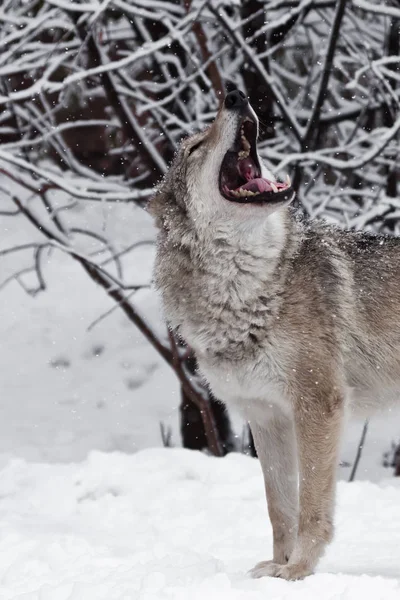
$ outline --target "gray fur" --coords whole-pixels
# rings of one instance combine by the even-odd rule
[[[334,493],[339,441],[346,407],[365,415],[377,408],[389,405],[400,396],[400,245],[398,240],[345,231],[316,222],[308,226],[299,223],[286,205],[263,206],[234,204],[219,194],[217,177],[224,154],[232,143],[237,117],[221,108],[213,127],[184,141],[169,171],[149,205],[159,228],[155,279],[162,296],[166,317],[195,351],[201,371],[216,396],[228,404],[237,407],[251,424],[264,475],[269,510],[274,532],[274,560],[260,563],[251,572],[255,577],[269,575],[292,579],[302,578],[312,572],[333,534]],[[189,156],[190,148],[200,141],[202,145]],[[299,469],[300,486],[293,482]]]

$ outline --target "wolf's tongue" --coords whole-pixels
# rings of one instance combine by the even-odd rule
[[[243,159],[238,161],[237,167],[240,175],[248,181],[237,189],[241,189],[251,191],[257,193],[268,191],[272,191],[272,188],[267,180],[257,177],[257,169],[252,159],[250,157]]]
[[[240,189],[248,190],[257,193],[259,193],[267,191],[272,191],[272,187],[268,181],[262,178],[256,178],[249,181],[245,184],[241,186],[240,185]]]

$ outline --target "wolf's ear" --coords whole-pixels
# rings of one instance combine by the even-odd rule
[[[146,209],[154,218],[156,227],[163,230],[169,230],[171,221],[176,222],[186,218],[186,209],[178,204],[174,192],[168,184],[168,176],[166,177],[147,204]]]
[[[146,206],[146,210],[155,220],[155,224],[157,228],[162,229],[163,227],[163,215],[166,210],[167,202],[166,193],[162,189],[158,189],[150,199]]]

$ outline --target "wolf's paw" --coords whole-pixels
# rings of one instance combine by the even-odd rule
[[[302,579],[309,575],[314,571],[310,568],[307,564],[303,563],[294,564],[280,565],[277,571],[273,576],[288,580],[297,580]]]
[[[312,574],[312,570],[307,565],[303,564],[282,565],[272,561],[261,561],[254,568],[249,571],[252,578],[259,578],[267,576],[281,578],[287,580],[295,580],[302,579],[311,574]]]
[[[279,564],[271,560],[267,561],[262,561],[256,564],[249,572],[252,578],[259,578],[267,576],[276,577],[278,576],[278,571],[284,566],[281,564]]]

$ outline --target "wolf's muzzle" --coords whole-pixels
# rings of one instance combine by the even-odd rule
[[[244,93],[238,89],[234,89],[227,94],[224,101],[224,111],[229,111],[230,115],[228,121],[237,125],[235,139],[223,158],[219,175],[219,190],[222,197],[232,202],[259,204],[270,204],[285,203],[293,199],[294,194],[289,177],[285,182],[269,179],[262,175],[262,170],[257,151],[258,119]]]

